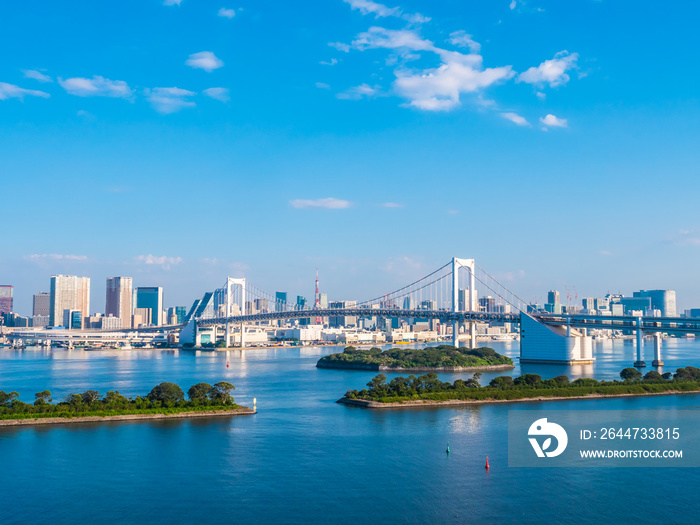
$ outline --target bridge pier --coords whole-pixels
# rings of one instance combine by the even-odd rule
[[[633,366],[640,368],[646,367],[646,363],[643,359],[643,351],[642,346],[643,342],[642,323],[642,318],[637,316],[636,323],[637,328],[636,331],[636,360]]]
[[[662,340],[661,333],[654,333],[654,359],[651,366],[658,367],[663,367],[664,365],[661,354],[661,342]]]
[[[245,324],[243,323],[241,323],[241,329],[240,327],[241,333],[241,348],[244,348],[245,346]]]

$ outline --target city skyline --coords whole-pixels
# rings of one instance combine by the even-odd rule
[[[666,10],[640,9],[638,3],[584,0],[565,6],[552,2],[439,3],[311,2],[298,7],[279,2],[227,6],[184,0],[81,6],[65,18],[66,4],[47,4],[40,17],[24,4],[4,5],[2,41],[8,55],[0,70],[0,125],[5,132],[0,154],[6,214],[18,226],[5,234],[6,248],[0,256],[0,281],[14,286],[15,311],[29,313],[33,294],[47,290],[51,274],[85,275],[97,283],[112,275],[130,275],[143,286],[163,286],[167,305],[186,305],[230,276],[245,277],[263,289],[313,297],[313,271],[319,266],[322,289],[332,298],[365,298],[409,281],[454,255],[473,257],[530,302],[544,303],[548,289],[574,289],[591,296],[645,289],[677,289],[680,310],[700,306],[700,284],[691,279],[700,244],[694,191],[697,161],[691,142],[700,114],[694,89],[699,72],[687,66],[693,47],[686,44],[699,5],[668,6]],[[641,53],[636,44],[652,33],[655,45]],[[100,305],[102,294],[92,290],[92,304]]]

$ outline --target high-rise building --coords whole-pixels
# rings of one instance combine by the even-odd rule
[[[183,324],[187,313],[186,311],[186,307],[182,306],[177,306],[168,308],[167,316],[168,324]]]
[[[320,302],[321,308],[328,308],[329,303],[328,300],[328,295],[325,293],[321,293],[320,296]]]
[[[415,301],[412,296],[408,296],[404,298],[403,303],[403,309],[406,310],[411,310],[415,309]]]
[[[298,295],[296,299],[296,309],[299,310],[303,310],[306,306],[307,301],[305,297],[301,296]]]
[[[137,287],[137,299],[136,308],[147,308],[151,311],[150,320],[151,324],[158,326],[163,325],[163,287]]]
[[[33,295],[33,316],[49,316],[50,312],[50,294],[46,292],[42,292]]]
[[[582,301],[582,305],[584,309],[590,310],[594,310],[595,308],[595,302],[594,298],[583,298]]]
[[[50,281],[50,299],[49,326],[55,327],[63,325],[64,319],[63,311],[68,310],[75,310],[77,302],[77,277],[65,275],[53,275]]]
[[[82,318],[87,318],[90,314],[90,278],[86,277],[77,277],[76,304],[76,309],[82,313]]]
[[[275,295],[276,309],[274,310],[278,312],[281,311],[286,311],[287,296],[287,292],[277,291]]]
[[[552,290],[548,292],[548,300],[547,302],[551,304],[556,304],[560,303],[560,296],[559,292],[555,290]]]
[[[673,290],[641,290],[638,292],[634,292],[632,297],[649,297],[651,300],[651,308],[660,310],[663,317],[677,317],[676,304],[676,292]]]
[[[490,296],[486,296],[485,297],[481,297],[478,301],[481,311],[491,313],[496,311],[496,299]]]
[[[121,319],[121,328],[131,328],[133,306],[132,305],[133,281],[131,277],[112,277],[106,279],[106,299],[105,316],[111,315]]]
[[[9,285],[0,285],[0,315],[12,313],[13,311],[13,286]]]

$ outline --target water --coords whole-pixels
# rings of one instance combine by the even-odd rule
[[[17,390],[24,401],[31,401],[35,392],[49,388],[57,399],[92,387],[103,393],[114,388],[126,395],[144,394],[159,381],[174,381],[186,389],[195,382],[227,380],[236,385],[236,401],[250,406],[256,396],[259,413],[254,416],[153,422],[128,422],[0,429],[0,482],[0,523],[189,523],[206,520],[227,523],[397,523],[531,523],[576,521],[582,523],[684,522],[700,508],[696,496],[700,472],[694,468],[519,469],[507,467],[507,410],[530,409],[540,404],[372,411],[334,403],[347,389],[363,387],[373,372],[316,369],[318,357],[338,350],[323,348],[234,351],[227,354],[212,352],[156,351],[116,351],[94,352],[38,349],[0,350],[0,390]],[[534,372],[549,377],[561,374],[611,379],[634,360],[634,344],[618,340],[596,345],[596,364],[583,367],[527,365],[511,373]],[[546,408],[570,410],[592,409],[685,408],[700,409],[700,395],[548,402]],[[688,365],[700,366],[700,342],[679,339],[664,342],[665,371]],[[497,351],[516,357],[518,343],[493,343]],[[453,380],[463,374],[441,374],[444,380]],[[503,372],[483,374],[482,383]],[[489,473],[483,469],[486,455],[492,464]],[[451,454],[444,454],[449,441]]]

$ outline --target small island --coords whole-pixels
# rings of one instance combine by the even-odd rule
[[[459,379],[453,383],[440,381],[435,373],[419,376],[397,377],[388,382],[386,376],[379,374],[368,383],[366,389],[349,391],[337,402],[371,408],[390,408],[420,406],[447,406],[512,402],[635,396],[690,393],[700,393],[700,369],[691,366],[677,369],[675,374],[650,371],[644,376],[634,368],[624,368],[620,374],[621,380],[601,381],[589,378],[581,378],[571,381],[564,374],[547,380],[536,374],[525,374],[519,377],[503,376],[496,377],[486,386],[481,386],[479,372],[467,380]]]
[[[409,371],[416,372],[450,372],[498,370],[513,369],[514,365],[510,358],[497,353],[491,348],[484,347],[475,349],[459,348],[449,345],[442,345],[435,347],[429,347],[422,349],[396,348],[383,351],[375,347],[368,350],[360,350],[350,346],[345,348],[343,352],[322,357],[317,363],[317,367],[399,372]]]
[[[161,383],[153,388],[147,395],[128,398],[115,391],[110,391],[102,397],[98,391],[88,390],[80,394],[70,394],[61,402],[53,403],[51,392],[47,390],[35,394],[35,400],[33,404],[22,402],[17,392],[9,392],[0,391],[0,426],[74,423],[119,420],[139,420],[241,415],[254,414],[256,410],[235,404],[231,391],[236,388],[230,383],[222,381],[212,385],[203,382],[192,386],[187,393],[189,400],[185,400],[185,394],[177,384],[168,382]]]

